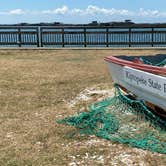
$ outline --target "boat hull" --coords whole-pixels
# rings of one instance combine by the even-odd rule
[[[141,100],[146,101],[155,105],[163,109],[164,110],[166,110],[166,77],[162,77],[158,75],[153,74],[143,71],[129,67],[128,67],[113,63],[114,62],[107,62],[108,64],[109,70],[111,74],[113,81],[126,89],[137,97],[137,99]]]

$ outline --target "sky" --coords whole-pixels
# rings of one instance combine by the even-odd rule
[[[22,23],[20,22],[28,23],[51,22],[74,23],[88,23],[93,21],[104,22],[119,21],[123,21],[126,19],[130,19],[136,23],[159,23],[166,22],[166,0],[0,0],[0,24],[5,24]]]

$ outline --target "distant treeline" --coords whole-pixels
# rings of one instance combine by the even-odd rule
[[[0,26],[99,26],[97,27],[104,26],[136,26],[134,27],[139,26],[140,27],[147,26],[145,27],[150,26],[166,26],[166,23],[138,23],[140,24],[136,23],[135,23],[130,20],[126,20],[122,22],[102,22],[92,21],[91,23],[85,24],[68,24],[57,22],[45,23],[47,22],[35,23],[26,23],[10,24],[0,24]]]

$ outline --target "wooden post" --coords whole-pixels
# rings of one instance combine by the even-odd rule
[[[86,34],[86,28],[84,28],[84,47],[87,47]]]
[[[109,32],[109,28],[106,28],[106,47],[109,47],[109,40],[108,36]]]
[[[39,29],[40,37],[40,46],[43,47],[43,28],[41,27],[39,27],[40,31]]]
[[[62,28],[62,47],[64,47],[65,46],[64,41],[64,28]]]
[[[18,27],[18,44],[20,48],[21,46],[21,29],[22,28]]]
[[[41,27],[37,27],[36,29],[37,41],[37,47],[40,47],[39,38],[40,33],[39,35],[40,32],[40,29],[39,28]]]
[[[129,28],[129,47],[131,47],[131,28]]]
[[[153,48],[154,45],[154,28],[152,28],[151,39],[151,44]]]

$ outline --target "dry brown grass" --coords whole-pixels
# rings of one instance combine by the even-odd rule
[[[142,50],[137,51],[133,50],[77,50],[73,51],[65,50],[1,50],[0,53],[0,135],[0,165],[6,166],[7,165],[15,166],[19,165],[58,165],[86,165],[125,165],[124,160],[128,161],[128,164],[134,165],[165,165],[165,156],[159,154],[131,148],[125,145],[116,144],[93,137],[81,136],[70,137],[69,133],[73,131],[73,128],[57,124],[55,120],[71,115],[78,111],[68,107],[65,101],[68,101],[75,97],[78,93],[88,87],[92,87],[97,85],[104,89],[106,87],[112,87],[112,83],[106,65],[103,60],[104,56],[124,54],[133,55],[142,55],[160,53],[166,53],[166,51]]]

